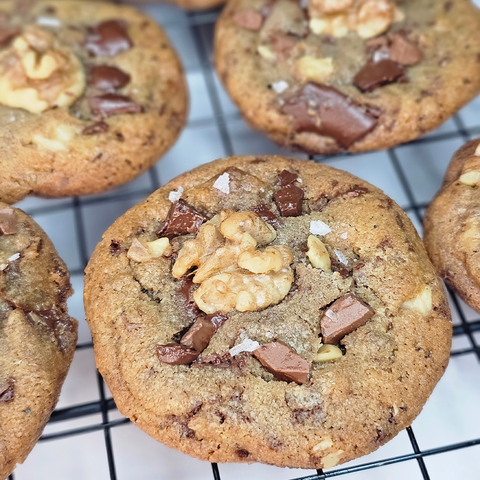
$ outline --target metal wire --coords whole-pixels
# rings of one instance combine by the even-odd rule
[[[210,103],[214,113],[213,117],[190,122],[187,128],[198,128],[211,124],[217,127],[226,155],[234,154],[233,143],[227,126],[229,122],[240,118],[238,113],[226,114],[223,110],[212,69],[211,60],[208,56],[209,47],[205,29],[210,29],[218,17],[218,11],[213,10],[209,12],[187,14],[187,24],[194,39],[199,66],[188,71],[200,69],[206,84]],[[104,432],[110,479],[117,480],[114,452],[110,433],[112,429],[130,422],[126,418],[113,421],[109,421],[109,412],[116,410],[114,399],[106,399],[103,379],[97,371],[99,401],[54,410],[49,423],[57,423],[101,413],[101,423],[54,433],[41,435],[40,441],[51,441],[98,431]],[[413,453],[393,457],[349,467],[338,468],[332,471],[325,472],[319,469],[316,474],[302,477],[294,480],[316,480],[348,475],[353,473],[408,461],[416,461],[424,480],[431,479],[423,458],[480,445],[480,438],[421,451],[418,445],[413,431],[410,426],[407,430]],[[45,205],[28,209],[30,215],[39,215],[73,210],[80,258],[84,268],[88,260],[88,253],[82,208],[88,206],[101,206],[108,203],[145,197],[151,193],[151,189],[139,189],[135,191],[100,197],[74,199],[72,203]],[[450,291],[453,304],[460,318],[460,324],[453,327],[453,336],[465,335],[470,343],[469,347],[451,351],[451,355],[455,357],[475,354],[480,363],[480,348],[473,334],[480,331],[480,319],[468,322],[462,310],[458,299],[454,292]],[[404,210],[413,214],[421,224],[422,212],[427,204],[417,203],[397,153],[404,145],[389,150],[388,156],[408,202]],[[406,145],[420,145],[455,139],[467,140],[472,136],[480,134],[480,126],[467,128],[459,116],[454,116],[456,131],[433,134],[416,140]],[[156,169],[151,169],[150,178],[154,190],[161,186]],[[213,480],[221,480],[220,472],[217,464],[212,464]],[[77,350],[93,348],[93,344],[89,342],[77,345]],[[168,27],[177,26],[185,26],[184,22],[168,22]],[[322,162],[327,157],[310,157],[311,161]],[[80,275],[83,269],[70,270],[72,275]],[[343,159],[346,155],[339,155],[333,159]],[[8,480],[14,480],[13,473]]]

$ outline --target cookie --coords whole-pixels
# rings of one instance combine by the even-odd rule
[[[479,210],[479,200],[478,185],[480,185],[480,138],[467,143],[455,153],[447,169],[442,187],[426,210],[424,218],[424,238],[426,247],[432,262],[438,273],[460,296],[464,301],[474,309],[480,312],[480,257],[478,252]]]
[[[468,0],[446,1],[347,0],[340,2],[321,0],[294,2],[287,0],[233,0],[223,11],[216,25],[215,40],[215,61],[217,70],[226,88],[247,122],[282,146],[315,154],[330,154],[344,151],[355,152],[388,148],[413,139],[438,126],[480,92],[480,14],[478,9]]]
[[[41,0],[32,2],[0,1],[0,182],[2,186],[0,199],[12,203],[30,194],[48,197],[79,195],[101,192],[131,180],[149,168],[173,144],[186,120],[187,100],[185,81],[181,65],[166,36],[155,22],[132,8],[107,3],[78,0]]]
[[[85,306],[94,341],[96,360],[121,412],[155,439],[195,457],[213,462],[259,462],[288,467],[329,468],[375,450],[407,426],[417,416],[448,363],[452,329],[447,299],[418,235],[404,212],[377,188],[348,173],[308,161],[271,156],[236,156],[201,166],[174,179],[117,220],[104,235],[86,270]]]
[[[26,213],[0,202],[0,479],[5,479],[13,470],[18,463],[22,463],[37,441],[54,408],[73,356],[77,337],[77,322],[67,314],[66,300],[72,293],[67,267],[59,257],[52,243],[41,228]]]

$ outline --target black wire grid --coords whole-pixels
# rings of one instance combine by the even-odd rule
[[[225,114],[218,92],[210,56],[213,26],[218,16],[218,10],[202,13],[191,13],[186,15],[187,23],[193,38],[199,63],[199,68],[206,84],[214,115],[212,120],[218,129],[223,147],[227,155],[234,155],[231,136],[226,123],[240,118],[239,113]],[[110,480],[117,480],[114,450],[111,438],[111,429],[129,423],[129,419],[110,420],[109,413],[117,409],[114,400],[106,397],[102,376],[97,371],[97,381],[100,401],[54,410],[49,423],[65,421],[101,413],[101,423],[54,433],[41,435],[40,442],[59,440],[66,437],[72,437],[96,431],[103,431],[107,454]],[[424,450],[419,449],[413,430],[410,426],[407,430],[413,453],[388,458],[353,466],[340,467],[332,471],[317,470],[317,474],[304,476],[294,480],[317,480],[330,478],[408,461],[417,461],[423,480],[429,480],[430,476],[424,458],[470,447],[480,445],[480,437],[467,441]],[[37,215],[73,209],[81,263],[85,267],[89,259],[83,214],[79,204],[99,206],[107,202],[139,199],[151,194],[150,188],[95,198],[74,199],[73,203],[62,205],[48,205],[27,209],[30,215]],[[480,332],[480,320],[467,321],[456,295],[449,290],[454,309],[458,312],[461,323],[453,327],[453,336],[463,335],[468,339],[469,347],[451,351],[451,356],[462,356],[474,354],[480,363],[480,347],[474,336],[475,332]],[[399,146],[388,151],[388,155],[408,202],[404,210],[421,224],[423,212],[427,205],[416,202],[405,171],[397,155],[397,150],[404,146]],[[409,145],[431,144],[445,140],[458,139],[465,143],[473,136],[480,135],[480,126],[467,128],[460,117],[457,115],[453,117],[455,131],[444,133],[437,133],[412,141]],[[155,190],[161,186],[156,169],[151,169],[149,173],[152,184]],[[211,464],[213,480],[221,480],[217,464]],[[93,344],[89,342],[76,345],[78,350],[93,348]],[[205,120],[194,121],[189,122],[189,128],[205,125]],[[70,270],[72,276],[83,274],[83,268]],[[321,162],[328,157],[308,157],[317,162]],[[177,26],[176,22],[169,22],[166,27]],[[333,159],[345,158],[345,155],[339,155]],[[8,479],[14,480],[14,473]],[[187,69],[187,73],[195,69]],[[159,479],[163,475],[160,470]]]

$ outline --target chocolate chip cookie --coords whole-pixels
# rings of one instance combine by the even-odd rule
[[[185,81],[181,65],[166,36],[154,21],[130,7],[80,0],[41,0],[32,2],[0,1],[0,181],[1,185],[0,198],[12,204],[29,194],[51,197],[81,195],[104,191],[131,180],[149,168],[174,142],[185,122],[187,103]]]
[[[403,211],[381,191],[351,174],[312,162],[273,156],[237,156],[207,164],[177,177],[117,220],[105,233],[86,270],[85,306],[94,341],[96,360],[121,412],[155,439],[198,458],[214,462],[261,462],[288,467],[329,468],[373,451],[413,422],[448,364],[452,328],[445,294],[415,229]]]
[[[343,151],[356,152],[386,148],[411,140],[440,125],[480,91],[480,11],[468,0],[449,1],[345,0],[334,2],[327,0],[308,0],[304,2],[292,2],[288,0],[233,0],[224,10],[216,26],[215,45],[215,59],[217,70],[226,88],[249,124],[265,133],[280,145],[314,154],[329,154]]]
[[[432,261],[438,273],[460,296],[471,307],[480,312],[480,256],[479,251],[480,227],[480,197],[479,193],[480,177],[480,138],[467,143],[455,153],[447,169],[442,187],[427,209],[424,218],[424,227],[425,245]]]
[[[5,479],[13,470],[17,463],[22,463],[37,441],[58,399],[61,387],[73,357],[77,334],[77,322],[67,314],[66,300],[72,293],[68,270],[43,230],[24,212],[0,202],[0,479]]]

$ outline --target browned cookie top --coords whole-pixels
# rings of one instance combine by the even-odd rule
[[[173,143],[185,121],[187,99],[182,68],[164,33],[155,22],[132,8],[105,3],[74,0],[40,0],[30,2],[0,1],[0,181],[2,185],[0,199],[12,203],[31,193],[51,197],[83,194],[103,191],[133,178],[148,168]]]
[[[58,399],[60,389],[73,356],[77,332],[77,322],[67,314],[66,300],[72,293],[67,267],[59,257],[53,245],[41,228],[22,211],[0,202],[0,479],[6,478],[18,463],[22,462],[33,447],[41,433]]]
[[[425,242],[430,257],[440,276],[459,293],[462,298],[473,308],[480,312],[480,255],[479,251],[480,229],[480,196],[479,192],[480,178],[480,138],[467,143],[455,153],[445,175],[443,186],[427,209],[424,220]]]
[[[264,132],[281,145],[314,153],[332,153],[344,150],[355,152],[373,149],[383,149],[412,139],[439,125],[480,91],[480,12],[467,0],[448,2],[441,0],[346,0],[342,1],[316,0],[297,2],[286,0],[233,0],[223,12],[217,24],[215,44],[215,57],[217,69],[227,89],[249,123]]]
[[[87,268],[85,298],[87,317],[93,334],[97,363],[121,411],[154,438],[193,456],[209,461],[264,462],[284,466],[311,468],[330,467],[372,451],[410,424],[422,407],[448,363],[451,329],[450,316],[444,293],[420,239],[403,211],[377,188],[345,172],[311,162],[279,157],[239,156],[206,164],[173,180],[121,217],[104,235]]]

